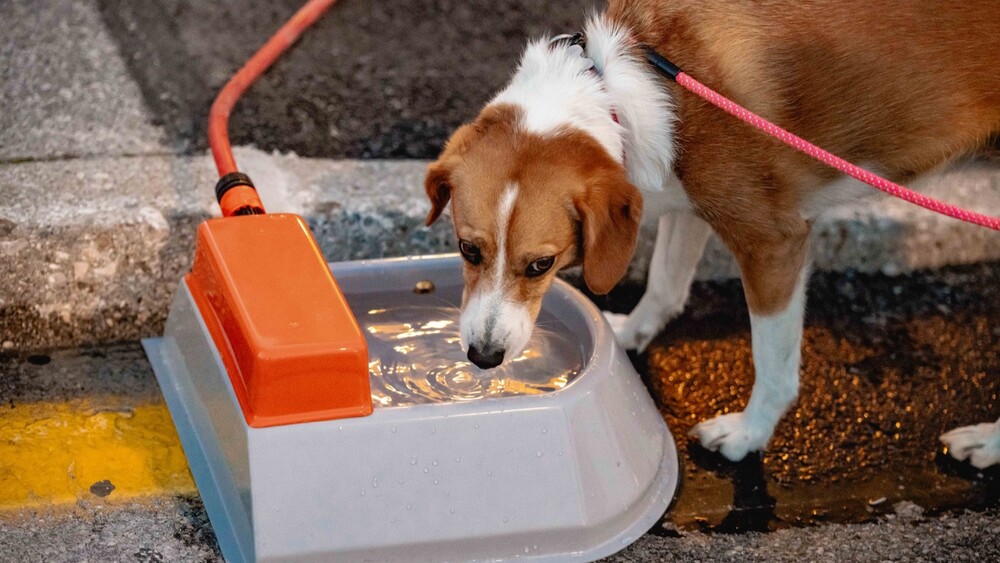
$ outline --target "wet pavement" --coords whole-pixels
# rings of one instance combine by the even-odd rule
[[[693,444],[685,434],[698,421],[743,407],[752,385],[749,324],[739,282],[697,283],[686,312],[655,339],[647,353],[632,357],[680,444],[684,468],[680,492],[664,521],[650,533],[667,537],[696,532],[755,532],[825,523],[885,522],[885,517],[916,520],[966,509],[994,511],[1000,508],[1000,469],[979,472],[944,455],[937,436],[956,426],[994,420],[1000,415],[1000,263],[988,263],[896,277],[820,272],[811,279],[803,355],[802,388],[798,403],[779,426],[767,453],[734,464]],[[87,411],[123,413],[149,408],[165,410],[149,365],[136,342],[69,350],[8,351],[0,354],[0,410],[50,403],[100,403]],[[635,286],[595,299],[600,306],[621,312],[629,309],[641,294]],[[188,513],[201,511],[197,502],[182,501]]]
[[[894,277],[838,273],[816,273],[811,281],[805,328],[800,394],[798,402],[779,425],[766,453],[734,464],[693,444],[685,435],[696,422],[744,407],[753,381],[749,323],[739,282],[696,285],[686,313],[672,324],[635,360],[684,452],[685,473],[681,493],[667,520],[680,528],[733,532],[829,522],[864,522],[912,503],[930,512],[962,507],[979,509],[1000,504],[1000,470],[977,471],[944,455],[937,436],[954,427],[997,420],[1000,408],[1000,262]],[[622,290],[598,301],[612,309],[626,311],[637,298],[637,291]]]
[[[602,561],[609,563],[632,563],[640,561],[670,561],[736,563],[761,562],[773,563],[828,562],[959,562],[978,563],[1000,560],[1000,524],[996,510],[977,513],[931,517],[905,513],[870,524],[845,526],[839,524],[780,530],[765,534],[708,534],[696,531],[644,536],[624,550]],[[7,560],[51,563],[91,561],[188,562],[214,563],[223,561],[201,503],[196,498],[183,496],[128,503],[88,502],[64,511],[40,510],[15,519],[0,517],[0,550]]]

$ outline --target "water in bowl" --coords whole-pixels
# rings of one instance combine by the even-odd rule
[[[538,394],[555,391],[568,385],[582,368],[584,357],[583,347],[570,337],[570,331],[559,320],[543,311],[527,346],[519,356],[492,370],[483,370],[470,363],[461,348],[459,332],[459,311],[456,307],[430,304],[415,305],[411,303],[359,308],[357,316],[369,346],[369,370],[373,401],[376,407],[390,407],[429,403],[467,401],[488,398]]]

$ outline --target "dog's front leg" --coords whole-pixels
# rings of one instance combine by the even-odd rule
[[[646,291],[638,304],[628,316],[605,312],[619,342],[627,349],[644,350],[655,335],[659,333],[667,323],[683,311],[697,267],[711,232],[710,226],[690,211],[670,211],[659,217],[656,241],[650,263]]]
[[[750,251],[738,256],[743,276],[744,288],[750,310],[752,351],[755,375],[751,396],[744,411],[722,415],[696,425],[690,433],[707,449],[718,451],[732,462],[744,458],[749,452],[761,450],[767,445],[778,422],[797,398],[806,288],[809,268],[806,259],[806,234],[777,242],[753,244]]]

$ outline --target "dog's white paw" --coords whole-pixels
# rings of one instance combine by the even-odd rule
[[[956,459],[962,461],[967,460],[976,468],[983,469],[995,464],[1000,464],[1000,420],[996,423],[985,423],[956,428],[940,436],[940,440],[947,446],[949,454]]]
[[[611,325],[617,340],[625,349],[630,350],[644,351],[657,334],[661,332],[668,322],[679,313],[656,306],[651,306],[647,300],[642,300],[629,315],[624,315],[605,312],[605,316]]]
[[[624,329],[629,315],[613,313],[608,311],[602,311],[605,318],[611,327],[616,339],[621,343],[621,339],[620,335]]]
[[[631,315],[626,315],[604,312],[605,317],[608,321],[615,335],[616,340],[627,350],[634,350],[643,351],[656,333],[656,331],[647,337],[646,331],[636,331]]]
[[[770,429],[757,428],[752,424],[748,423],[743,413],[730,413],[702,422],[693,427],[689,434],[698,440],[703,447],[712,451],[717,451],[731,461],[738,461],[744,458],[750,452],[762,450],[766,445],[770,437]]]

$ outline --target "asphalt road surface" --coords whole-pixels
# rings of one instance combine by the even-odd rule
[[[527,39],[577,30],[596,2],[565,0],[540,2],[533,0],[394,0],[375,2],[342,0],[241,99],[232,116],[230,128],[233,144],[252,144],[264,150],[294,151],[301,156],[340,158],[435,158],[449,133],[478,110],[502,86],[512,72]],[[253,3],[235,0],[200,2],[181,0],[153,0],[146,2],[100,0],[101,11],[149,105],[179,148],[204,150],[206,117],[214,95],[243,62],[302,4],[300,0]]]

